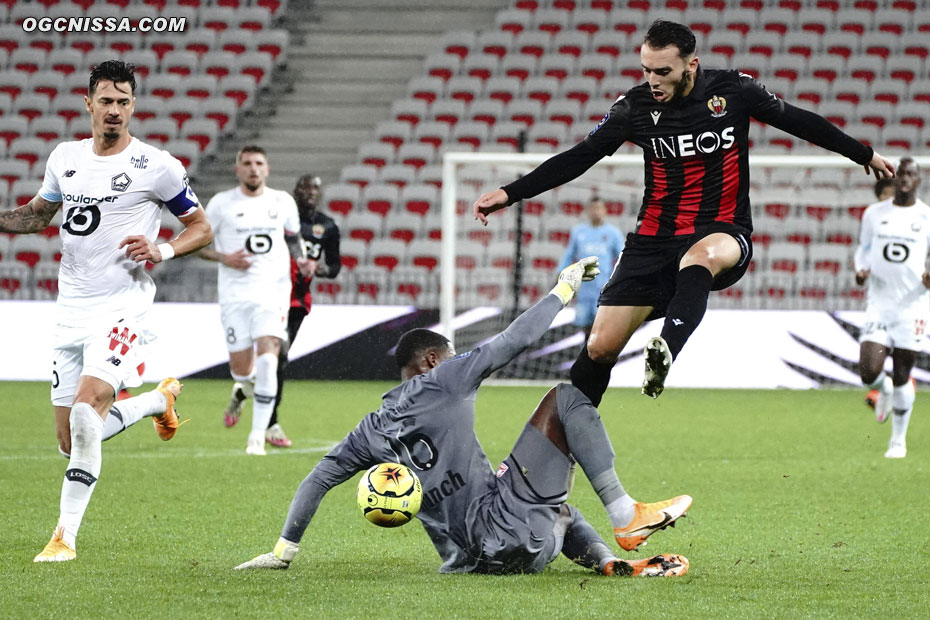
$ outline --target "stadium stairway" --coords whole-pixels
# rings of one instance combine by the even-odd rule
[[[271,169],[270,186],[290,190],[299,175],[312,172],[322,177],[325,183],[338,183],[341,167],[354,162],[359,145],[369,139],[376,123],[388,119],[391,103],[404,94],[409,78],[422,71],[423,58],[436,48],[442,32],[455,29],[481,29],[493,24],[495,13],[503,7],[501,0],[474,0],[466,4],[452,0],[318,0],[308,4],[291,2],[283,24],[291,32],[286,78],[293,85],[273,104],[277,111],[270,117],[263,115],[260,102],[254,111],[252,123],[247,123],[236,138],[262,145],[268,150]],[[206,201],[215,191],[231,185],[234,148],[218,155],[209,177],[201,180],[198,190]]]

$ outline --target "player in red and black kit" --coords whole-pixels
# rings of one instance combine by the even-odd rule
[[[880,178],[895,175],[891,163],[820,116],[788,104],[740,71],[702,69],[695,53],[695,36],[686,26],[659,19],[650,26],[641,49],[641,64],[646,81],[620,96],[596,128],[581,143],[553,157],[519,180],[480,197],[473,206],[474,216],[486,224],[488,214],[573,180],[629,140],[644,150],[645,192],[635,232],[628,235],[624,252],[601,296],[592,332],[571,370],[572,383],[598,405],[608,384],[612,367],[632,334],[645,321],[666,316],[661,336],[651,339],[645,348],[646,366],[643,393],[656,398],[662,392],[669,367],[704,316],[710,291],[727,288],[743,277],[752,255],[749,191],[748,132],[751,117],[853,160]]]
[[[337,276],[341,268],[339,228],[331,217],[316,210],[322,189],[320,176],[304,175],[298,179],[293,193],[298,209],[301,225],[299,231],[306,249],[307,258],[317,263],[313,277],[333,279]],[[304,319],[311,310],[311,278],[302,277],[292,259],[291,264],[292,291],[288,322],[288,345],[293,342]],[[283,346],[280,353],[277,372],[278,386],[274,409],[266,433],[266,442],[279,447],[289,447],[291,442],[278,423],[277,411],[282,399],[285,369],[288,359],[288,346]]]

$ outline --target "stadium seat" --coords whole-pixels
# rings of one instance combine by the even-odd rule
[[[65,88],[65,81],[62,74],[49,70],[44,70],[32,74],[28,83],[28,91],[34,94],[38,94],[46,96],[51,103],[59,94],[64,92]]]
[[[390,272],[404,261],[407,250],[406,244],[398,239],[382,238],[380,239],[375,239],[369,243],[369,251],[370,263],[374,266]]]
[[[505,104],[509,103],[516,98],[520,89],[519,82],[515,82],[512,78],[500,77],[492,77],[485,82],[485,96],[492,100],[498,100]]]
[[[452,77],[459,74],[462,62],[459,56],[442,52],[430,54],[424,59],[424,69],[427,75],[439,78],[444,81],[448,81]]]
[[[407,165],[402,163],[387,165],[380,169],[379,176],[379,182],[389,184],[398,188],[402,188],[409,184],[414,182],[417,176],[417,168],[411,165]]]
[[[536,123],[527,130],[527,138],[528,144],[535,145],[543,144],[551,146],[554,149],[559,149],[561,145],[567,141],[567,132],[565,123],[541,121]]]
[[[383,224],[384,218],[372,212],[358,211],[354,211],[346,216],[342,227],[345,231],[345,236],[350,239],[357,239],[369,244],[373,239],[382,237]]]
[[[165,144],[164,149],[170,153],[181,162],[187,171],[189,176],[195,176],[198,172],[200,157],[200,150],[196,143],[184,140],[173,140]]]
[[[484,267],[485,247],[482,243],[465,239],[456,240],[455,249],[456,270],[462,270],[471,271]]]
[[[509,54],[501,60],[497,74],[498,77],[512,78],[521,82],[536,74],[538,64],[538,60],[535,56],[518,54]]]
[[[492,54],[501,59],[510,52],[513,48],[515,36],[513,32],[509,31],[493,30],[488,30],[477,35],[473,50],[479,53]]]
[[[475,53],[468,56],[464,61],[462,67],[462,74],[467,77],[477,78],[483,81],[491,77],[498,72],[500,61],[498,57],[492,54]]]
[[[358,160],[365,166],[380,168],[394,162],[395,150],[393,146],[389,144],[380,142],[373,142],[364,144],[359,147]]]
[[[62,118],[56,115],[49,114],[33,121],[29,126],[29,130],[32,135],[47,142],[57,143],[65,137],[66,125],[66,121]]]
[[[476,150],[480,148],[482,144],[488,140],[489,132],[487,124],[480,122],[460,122],[453,128],[451,136],[451,141],[456,144],[462,144],[467,145]]]
[[[530,28],[531,24],[531,14],[525,11],[513,10],[504,10],[497,13],[495,17],[495,29],[515,34],[515,35],[523,32]]]
[[[48,55],[46,51],[34,48],[26,47],[21,46],[11,52],[8,68],[21,73],[32,74],[45,68],[47,63]]]
[[[537,75],[544,77],[549,77],[561,81],[575,72],[575,59],[571,57],[552,53],[548,53],[540,58]]]
[[[455,76],[448,81],[447,90],[449,98],[467,103],[469,103],[477,98],[481,95],[483,88],[483,83],[481,79],[475,77],[463,76]]]
[[[365,265],[367,258],[367,243],[359,240],[348,238],[340,239],[340,258],[342,266],[350,272],[360,265]]]
[[[28,73],[23,73],[12,71],[4,71],[0,73],[0,93],[4,93],[8,95],[13,99],[17,98],[21,94],[29,90],[30,77]]]
[[[825,244],[814,244],[809,247],[808,256],[811,269],[816,273],[834,276],[838,275],[840,271],[845,269],[844,260],[842,257],[846,254],[838,251],[836,246]]]
[[[559,188],[556,197],[557,208],[559,212],[573,216],[577,216],[581,215],[590,203],[593,196],[593,192],[590,188],[576,187],[568,185]]]
[[[504,114],[504,119],[507,120],[520,123],[528,127],[535,123],[542,115],[543,103],[537,100],[527,99],[518,99],[513,101],[508,105]]]
[[[548,103],[559,91],[560,84],[558,80],[548,77],[537,77],[529,77],[524,83],[523,88],[523,96],[527,98],[539,101],[543,104]]]
[[[357,207],[360,202],[360,188],[355,185],[343,183],[337,183],[335,184],[327,184],[323,190],[323,203],[328,211],[344,216]]]
[[[412,132],[409,124],[399,121],[382,121],[376,125],[375,132],[375,139],[381,142],[393,145],[395,148],[410,140]]]
[[[36,178],[27,179],[23,178],[15,181],[10,186],[8,191],[10,204],[13,207],[21,206],[27,203],[38,194],[42,181]],[[6,185],[0,184],[3,191],[7,190]],[[60,215],[61,211],[55,215]],[[59,226],[60,224],[60,217],[59,218]]]
[[[192,119],[184,124],[180,131],[180,137],[185,140],[193,142],[198,146],[201,153],[209,153],[216,144],[219,133],[216,124],[212,121],[208,119]]]
[[[238,69],[241,74],[249,76],[255,80],[256,85],[261,86],[266,86],[271,77],[273,69],[273,63],[270,57],[265,54],[242,54]]]
[[[343,167],[340,176],[340,182],[354,185],[360,188],[363,188],[372,183],[377,182],[378,176],[378,167],[366,164],[361,165],[352,165]]]
[[[391,215],[391,217],[384,219],[384,236],[393,239],[398,239],[408,244],[421,234],[422,224],[422,217],[408,212],[399,212]],[[400,199],[403,204],[403,193]]]
[[[429,109],[429,106],[425,100],[412,98],[397,99],[392,103],[391,110],[391,117],[395,120],[405,122],[412,126],[427,118]]]
[[[200,112],[205,118],[215,121],[220,132],[225,133],[231,132],[236,126],[236,121],[238,113],[238,106],[235,100],[223,97],[205,99],[200,105]]]
[[[199,64],[199,72],[212,76],[218,80],[223,80],[227,77],[241,75],[241,67],[243,59],[232,52],[217,50],[206,52],[200,59]],[[177,54],[179,52],[171,52],[164,57],[166,59],[173,54]],[[165,62],[163,59],[162,65],[164,68]]]
[[[264,8],[259,6],[245,6],[236,11],[235,26],[241,31],[247,31],[251,33],[263,31],[269,28],[271,21],[271,12]]]
[[[251,34],[256,51],[268,55],[276,65],[285,65],[287,61],[287,52],[289,45],[289,35],[287,30],[281,29],[265,29]]]
[[[219,94],[230,99],[234,100],[239,108],[247,108],[251,106],[251,102],[254,96],[256,89],[255,81],[249,76],[243,75],[229,75],[221,80],[219,87]]]
[[[598,82],[609,76],[613,76],[617,71],[613,57],[608,55],[592,53],[581,56],[578,60],[578,74],[583,77],[592,78]]]
[[[23,117],[11,115],[0,117],[0,138],[6,142],[8,148],[14,139],[27,136],[29,132],[29,123],[27,119]]]
[[[396,156],[399,163],[417,169],[435,161],[437,148],[433,144],[437,136],[431,131],[425,131],[418,139],[425,140],[425,142],[417,143],[407,143],[402,145],[398,148]],[[424,123],[418,126],[418,129],[429,124]]]
[[[871,89],[869,82],[865,80],[851,79],[845,79],[834,82],[833,89],[833,96],[836,101],[847,102],[857,106],[867,98]]]
[[[582,105],[594,98],[598,90],[598,85],[597,80],[591,77],[581,76],[574,76],[566,79],[562,82],[560,95],[568,99],[576,100]]]
[[[570,31],[563,31],[554,35],[551,47],[551,51],[555,53],[578,58],[587,52],[590,46],[591,38],[586,32]]]
[[[187,78],[197,73],[200,60],[196,53],[186,50],[174,50],[165,54],[161,61],[161,73],[173,75],[179,78]],[[207,70],[205,72],[209,73],[211,71]]]
[[[29,164],[30,170],[34,170],[37,163],[44,163],[51,149],[48,143],[41,139],[36,137],[23,137],[15,140],[9,145],[8,152],[8,156],[14,159],[24,161]]]
[[[555,122],[570,126],[581,117],[581,105],[577,100],[569,99],[555,99],[548,104],[545,108],[544,119],[550,122]],[[586,127],[590,129],[590,125],[586,123]]]
[[[926,101],[905,101],[898,104],[895,109],[895,117],[898,123],[902,125],[906,125],[914,128],[921,129],[925,126],[930,118],[930,104]]]
[[[434,186],[422,183],[408,183],[402,190],[399,197],[400,204],[406,212],[415,214],[422,217],[428,212],[432,210],[438,210],[439,206],[439,190]]]
[[[418,238],[413,240],[409,243],[406,255],[409,265],[421,269],[428,271],[432,271],[439,265],[441,253],[441,244],[437,241],[426,238]]]
[[[373,183],[368,185],[364,188],[361,203],[364,209],[384,217],[390,212],[393,211],[398,201],[399,193],[398,187],[392,184],[378,183]]]
[[[464,59],[470,55],[476,41],[476,36],[474,32],[469,30],[457,30],[444,32],[440,39],[439,48],[449,54],[454,54]]]
[[[219,32],[238,27],[238,11],[229,7],[213,6],[208,9],[205,7],[201,7],[200,18],[200,23],[201,27],[210,29]]]

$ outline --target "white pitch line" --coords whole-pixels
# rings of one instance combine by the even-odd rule
[[[216,458],[245,457],[244,449],[230,449],[226,450],[197,450],[191,451],[169,450],[116,453],[105,455],[105,459],[143,459],[166,458]],[[53,448],[49,452],[41,454],[0,454],[0,461],[54,460],[65,461],[64,457]],[[271,456],[301,455],[327,452],[338,444],[327,444],[319,446],[291,449],[269,449],[266,455]]]

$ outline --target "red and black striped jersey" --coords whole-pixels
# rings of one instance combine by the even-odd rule
[[[300,226],[300,235],[306,251],[307,258],[317,260],[319,264],[315,276],[326,278],[335,278],[341,269],[340,248],[340,231],[332,217],[315,210],[308,218],[301,217]],[[291,266],[292,293],[290,307],[303,307],[309,312],[312,304],[311,285],[312,278],[304,278],[299,272],[296,262],[292,257]]]
[[[749,124],[752,117],[865,164],[872,158],[872,149],[848,136],[821,117],[787,104],[751,77],[733,70],[704,70],[699,68],[691,92],[679,100],[666,103],[654,100],[648,83],[640,84],[619,97],[599,124],[581,143],[547,161],[534,171],[504,188],[512,202],[535,195],[577,177],[603,157],[613,154],[624,142],[631,142],[643,149],[645,192],[639,214],[636,233],[648,236],[667,236],[691,234],[698,228],[719,222],[735,224],[752,231],[749,195]]]

